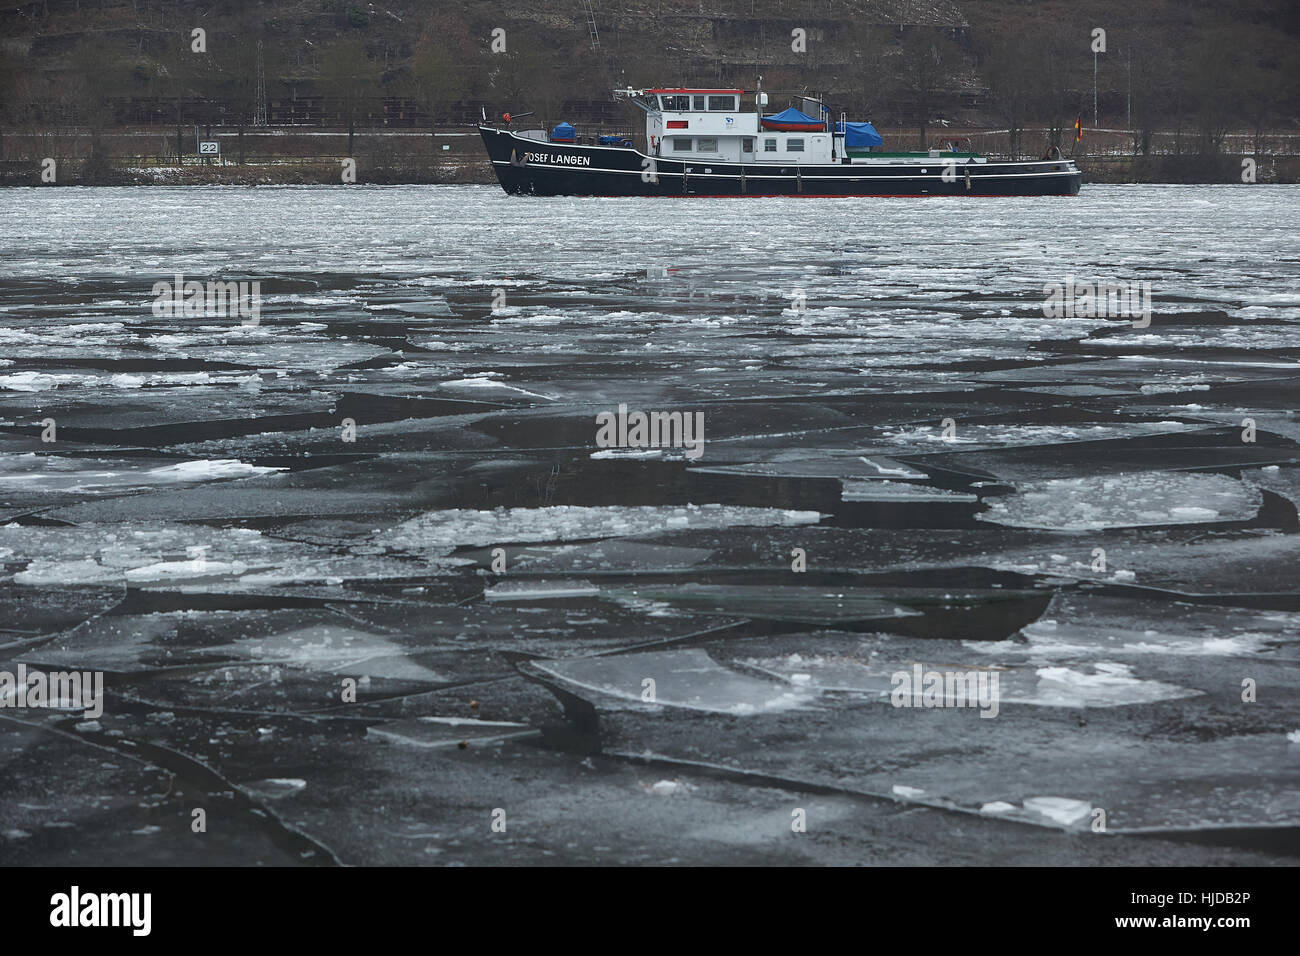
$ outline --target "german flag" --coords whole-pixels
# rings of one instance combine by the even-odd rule
[[[1078,143],[1082,140],[1082,122],[1081,115],[1077,116],[1074,124],[1075,142]]]

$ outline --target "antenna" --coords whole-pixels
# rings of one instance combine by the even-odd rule
[[[253,125],[264,127],[268,125],[268,112],[264,71],[263,40],[259,38],[256,45],[256,83],[255,106]]]

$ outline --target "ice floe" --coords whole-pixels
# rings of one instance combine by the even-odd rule
[[[978,501],[978,495],[922,485],[885,480],[869,481],[851,481],[841,480],[841,499],[845,501],[882,502],[928,502],[971,503]]]
[[[741,527],[790,527],[817,523],[822,516],[819,512],[711,504],[706,505],[605,507],[566,506],[502,509],[493,511],[453,510],[430,511],[376,535],[375,544],[394,551],[446,553],[460,546],[639,536],[673,531]]]
[[[537,736],[540,732],[529,725],[516,722],[426,716],[374,725],[367,729],[367,736],[396,744],[426,749],[449,748],[463,749],[470,744],[484,744]]]
[[[625,602],[657,602],[670,608],[702,614],[747,617],[775,620],[846,623],[873,620],[887,621],[920,614],[882,598],[875,592],[853,588],[832,589],[788,586],[780,588],[740,585],[714,585],[683,583],[675,585],[653,585],[608,589],[605,594]]]
[[[329,581],[380,576],[401,576],[411,569],[393,559],[367,555],[341,555],[309,548],[246,528],[213,528],[196,525],[143,521],[126,528],[120,525],[88,524],[75,527],[25,527],[14,523],[0,526],[0,554],[21,567],[11,577],[15,583],[29,586],[126,583],[142,586],[230,589],[274,586],[296,582]]]
[[[596,596],[601,590],[588,581],[565,581],[523,580],[502,582],[484,589],[484,599],[491,601],[528,601]]]
[[[1224,476],[1173,472],[1145,472],[1016,483],[1014,495],[987,499],[988,510],[976,516],[979,520],[1012,527],[1081,531],[1108,528],[1246,521],[1257,515],[1262,499],[1258,491],[1245,483]]]
[[[1196,696],[1200,691],[1135,676],[1130,665],[1103,661],[1092,664],[1078,664],[1073,668],[1061,666],[991,668],[985,663],[926,662],[925,671],[971,674],[986,672],[997,677],[996,694],[999,703],[1049,707],[1078,708],[1113,707],[1157,702]],[[898,684],[897,674],[910,675],[916,662],[900,660],[873,660],[869,662],[843,657],[804,656],[796,654],[786,658],[752,659],[746,662],[749,666],[785,679],[804,690],[859,693],[887,700]],[[946,687],[937,688],[937,699],[948,705],[954,702]]]
[[[228,651],[248,661],[282,663],[305,669],[350,675],[438,683],[446,681],[447,677],[413,660],[412,656],[418,652],[389,638],[352,628],[324,625],[317,625],[291,631],[237,640]]]
[[[656,705],[740,716],[782,711],[807,705],[816,695],[778,682],[758,679],[720,666],[704,650],[692,649],[650,652],[538,662],[534,666],[540,671],[561,681],[579,694],[593,700],[621,701],[627,704]]]
[[[1055,595],[1044,616],[1022,628],[1020,641],[966,642],[963,647],[977,654],[995,656],[1008,661],[1108,657],[1120,655],[1159,655],[1221,657],[1273,656],[1300,645],[1300,613],[1236,608],[1228,619],[1218,607],[1152,599],[1064,593]]]
[[[1050,796],[1025,798],[1022,804],[1025,810],[1043,815],[1054,822],[1067,827],[1080,823],[1092,814],[1092,805],[1086,801],[1069,798]]]

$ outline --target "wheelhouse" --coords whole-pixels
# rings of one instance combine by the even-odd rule
[[[747,108],[742,107],[743,90],[735,89],[663,89],[647,89],[643,95],[633,101],[646,112],[646,141],[650,155],[672,159],[748,163],[770,163],[785,166],[833,162],[834,145],[833,136],[826,124],[804,124],[806,128],[792,131],[766,128],[760,110],[767,98],[761,93],[751,97]]]

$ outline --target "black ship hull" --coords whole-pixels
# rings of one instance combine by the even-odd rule
[[[704,160],[686,161],[650,156],[628,147],[554,143],[520,137],[510,131],[481,126],[480,131],[500,184],[507,193],[542,196],[649,197],[900,196],[1074,196],[1079,192],[1082,175],[1071,159],[995,163],[920,157],[908,163],[839,163],[820,165],[739,164]]]

